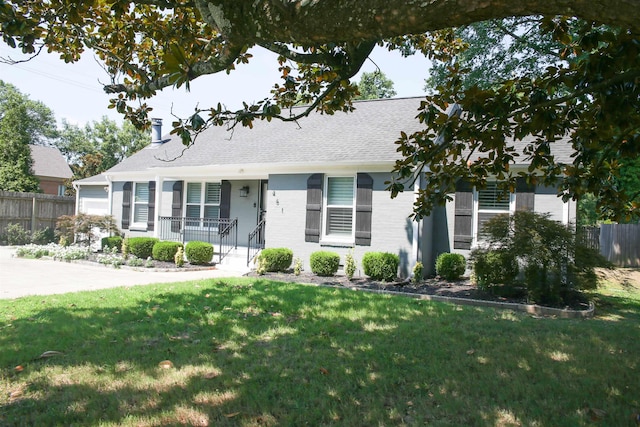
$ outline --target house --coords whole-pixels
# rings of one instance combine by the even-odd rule
[[[33,162],[32,168],[36,177],[40,183],[40,188],[44,194],[57,195],[64,195],[66,187],[65,182],[72,178],[73,174],[71,169],[62,154],[57,148],[53,147],[34,145],[30,145],[31,155]]]
[[[493,184],[479,192],[460,184],[453,201],[418,222],[410,220],[415,195],[412,187],[392,200],[385,184],[398,156],[394,142],[403,130],[408,133],[421,129],[416,117],[421,98],[397,98],[357,102],[354,113],[329,115],[313,114],[299,122],[257,122],[252,129],[237,127],[232,131],[219,127],[209,129],[199,135],[195,144],[186,151],[178,136],[161,137],[160,122],[155,119],[152,142],[147,147],[100,175],[75,182],[79,211],[112,214],[127,236],[154,236],[164,240],[210,240],[221,258],[234,247],[288,247],[307,267],[310,254],[319,250],[336,251],[344,257],[351,249],[357,261],[368,251],[388,251],[401,257],[401,276],[407,277],[416,261],[423,261],[427,272],[433,272],[435,258],[442,252],[459,252],[466,255],[477,239],[478,226],[491,215],[522,208],[551,213],[552,218],[567,223],[575,218],[575,203],[561,201],[555,188],[520,186],[508,200],[498,198]],[[568,162],[570,153],[556,153]],[[512,165],[513,170],[527,165]]]

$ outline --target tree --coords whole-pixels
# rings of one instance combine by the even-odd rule
[[[0,81],[0,189],[5,191],[28,192],[40,192],[39,181],[33,174],[30,144],[43,144],[56,135],[55,122],[53,114],[44,104],[31,100],[20,92],[13,86]]]
[[[436,92],[438,87],[446,82],[451,67],[456,66],[469,71],[463,76],[462,88],[467,89],[475,85],[484,89],[516,76],[539,76],[545,71],[546,67],[564,62],[561,58],[563,45],[553,38],[552,33],[545,31],[542,22],[543,18],[539,16],[528,16],[485,21],[475,23],[454,29],[454,33],[463,45],[456,56],[447,57],[448,61],[435,61],[429,73],[425,88],[429,92]]]
[[[148,106],[141,101],[165,87],[189,87],[189,82],[204,75],[232,71],[235,66],[251,60],[250,48],[258,45],[277,53],[283,80],[274,85],[271,97],[232,112],[220,104],[207,109],[197,109],[191,118],[177,121],[174,130],[188,146],[199,132],[211,125],[250,126],[257,119],[297,120],[316,110],[329,114],[352,110],[357,89],[352,80],[376,44],[408,54],[416,51],[446,63],[464,47],[452,28],[492,19],[512,17],[542,16],[540,29],[558,43],[562,62],[546,68],[541,74],[510,76],[489,88],[462,85],[466,71],[455,62],[436,96],[427,96],[418,116],[426,130],[398,137],[398,150],[406,157],[395,166],[395,179],[388,184],[393,196],[422,173],[428,182],[414,208],[417,218],[430,212],[434,205],[446,202],[460,177],[481,188],[490,174],[503,180],[502,189],[513,189],[518,175],[533,183],[557,185],[564,198],[576,198],[593,191],[604,214],[614,218],[637,215],[640,203],[622,194],[613,183],[620,166],[619,158],[635,159],[640,145],[638,83],[640,76],[638,44],[640,0],[602,0],[598,2],[545,0],[510,2],[505,0],[408,2],[399,0],[315,0],[257,0],[250,3],[225,0],[73,2],[25,0],[0,3],[0,27],[4,43],[35,55],[43,48],[59,53],[65,61],[76,61],[86,48],[95,51],[114,78],[104,89],[115,96],[109,104],[139,126],[148,126]],[[575,154],[573,164],[558,164],[552,153],[553,141],[568,137]],[[508,141],[533,134],[537,140],[527,145],[522,156]],[[531,169],[520,172],[509,171],[510,161],[531,160]],[[306,103],[307,108],[292,115],[290,106]]]
[[[360,80],[357,85],[359,94],[353,99],[364,100],[390,98],[396,95],[396,92],[393,88],[393,83],[382,71],[377,71],[375,72],[363,72]]]
[[[146,146],[151,141],[148,134],[135,128],[130,122],[124,122],[122,126],[104,116],[100,121],[94,121],[83,128],[64,121],[60,136],[55,143],[56,146],[68,160],[74,173],[73,179],[81,179],[98,174],[114,166],[129,156]]]

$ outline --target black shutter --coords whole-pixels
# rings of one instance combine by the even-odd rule
[[[473,231],[473,194],[471,185],[467,181],[459,180],[456,184],[455,203],[454,236],[453,249],[471,249],[471,245],[473,238],[472,229]]]
[[[524,210],[525,211],[534,211],[535,189],[535,185],[527,183],[525,178],[519,176],[516,180],[516,211]]]
[[[373,180],[370,175],[363,173],[357,173],[357,180],[356,205],[355,245],[370,246],[371,244],[371,233],[372,211]]]
[[[156,192],[156,181],[149,181],[148,186],[148,210],[147,231],[154,231],[155,212]]]
[[[121,226],[122,229],[128,229],[130,224],[131,209],[132,189],[132,182],[124,182],[123,189],[122,211]]]
[[[322,192],[323,174],[316,173],[310,176],[307,181],[307,195],[306,214],[305,237],[305,242],[319,242],[320,235],[321,221],[322,197]]]
[[[220,207],[220,219],[229,219],[230,217],[231,185],[230,181],[223,180],[221,184]]]
[[[175,219],[171,221],[171,232],[179,232],[181,227],[182,218],[183,194],[183,181],[176,181],[173,186],[172,199],[172,217]]]

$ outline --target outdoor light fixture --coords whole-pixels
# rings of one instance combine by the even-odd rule
[[[247,197],[249,193],[249,188],[248,186],[244,186],[240,188],[240,197]]]

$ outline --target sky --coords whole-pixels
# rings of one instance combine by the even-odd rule
[[[0,79],[15,86],[31,99],[40,101],[53,111],[59,125],[63,119],[70,123],[82,126],[93,121],[99,121],[104,115],[122,124],[122,116],[108,108],[110,96],[103,93],[102,84],[109,82],[108,76],[89,51],[77,64],[66,64],[55,55],[44,53],[28,62],[12,65],[0,63]],[[191,90],[169,88],[162,91],[155,97],[145,102],[152,107],[151,117],[163,119],[163,133],[167,132],[175,117],[188,117],[198,105],[202,108],[213,106],[219,102],[230,108],[239,108],[244,100],[248,103],[266,98],[274,84],[280,82],[276,55],[261,48],[255,48],[249,51],[254,55],[249,64],[238,65],[229,75],[225,73],[200,77],[191,83]],[[424,95],[424,81],[431,63],[423,56],[419,54],[404,59],[399,53],[377,47],[361,71],[373,72],[378,67],[392,80],[398,98]],[[19,50],[10,48],[0,42],[0,56],[21,59]],[[360,78],[359,73],[353,81]]]

